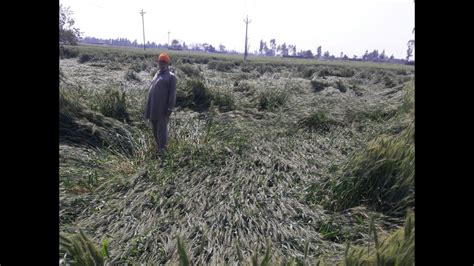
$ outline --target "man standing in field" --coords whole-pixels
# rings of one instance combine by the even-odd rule
[[[155,75],[150,86],[149,93],[145,109],[145,118],[151,121],[153,133],[158,149],[158,155],[163,156],[167,143],[169,119],[175,105],[176,99],[176,84],[177,80],[174,74],[169,70],[170,58],[166,53],[161,53],[158,58],[159,70]]]

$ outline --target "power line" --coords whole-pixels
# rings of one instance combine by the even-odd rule
[[[144,50],[146,50],[145,45],[145,37],[144,22],[144,14],[147,13],[143,11],[143,8],[140,13],[142,17],[143,33],[143,46]]]

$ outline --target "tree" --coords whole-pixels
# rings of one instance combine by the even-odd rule
[[[267,48],[265,52],[265,55],[268,56],[275,56],[275,51],[271,49],[269,49]]]
[[[270,46],[272,51],[273,49],[273,54],[275,54],[276,50],[276,41],[275,39],[271,39],[270,42]]]
[[[275,50],[276,48],[276,40],[275,39],[271,39],[270,41],[270,45],[271,49]]]
[[[368,60],[368,50],[366,50],[366,51],[362,58],[364,60]]]
[[[221,44],[219,44],[219,51],[221,52],[225,52],[225,46]]]
[[[206,43],[205,43],[201,46],[203,46],[205,51],[209,52],[213,52],[217,51],[214,49],[216,48],[211,45]]]
[[[325,57],[323,58],[329,58],[330,56],[330,55],[329,51],[326,51],[323,56]]]
[[[259,50],[260,54],[263,54],[264,50],[264,43],[262,39],[260,42]]]
[[[369,56],[371,60],[375,60],[379,57],[379,53],[378,50],[374,50],[370,55],[369,53]]]
[[[284,56],[288,55],[288,48],[286,44],[287,43],[283,43],[281,46],[281,51],[282,55],[286,55]]]
[[[320,58],[321,58],[322,52],[322,47],[320,46],[318,46],[317,51],[317,57]]]
[[[282,55],[288,55],[288,49],[286,43],[281,44],[283,45],[278,45],[277,50],[278,53]]]
[[[292,52],[293,48],[293,45],[292,44],[288,44],[288,51],[291,52]]]
[[[367,50],[365,54],[364,53],[363,59],[369,61],[377,61],[379,58],[379,54],[378,50],[375,50],[370,53],[369,54]]]
[[[77,45],[81,37],[81,33],[79,29],[74,27],[75,22],[72,16],[73,12],[69,7],[65,7],[60,4],[60,8],[59,29],[59,40],[61,44]]]
[[[175,39],[173,39],[170,47],[168,48],[175,50],[182,50],[183,48],[179,41]]]
[[[263,54],[268,55],[269,55],[270,50],[271,51],[268,47],[266,42],[263,42],[263,45],[262,50]]]
[[[383,60],[386,59],[385,52],[385,50],[383,50],[381,54],[380,53],[379,58]]]
[[[269,49],[266,42],[264,42],[264,45],[263,50],[266,56],[274,56],[275,54],[275,50]]]
[[[409,61],[409,59],[413,54],[414,40],[412,43],[412,40],[410,40],[407,45],[408,45],[407,54],[406,60]]]
[[[307,51],[303,51],[302,56],[306,58],[313,58],[313,54],[311,50],[305,50]]]
[[[416,40],[412,39],[408,41],[407,46],[408,46],[407,53],[407,59],[405,60],[409,61],[409,59],[413,54],[413,50],[415,45],[415,41]],[[412,32],[414,35],[415,31],[415,27]]]

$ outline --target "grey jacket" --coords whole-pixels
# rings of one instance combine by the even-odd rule
[[[146,106],[144,115],[145,119],[154,120],[160,120],[168,116],[172,111],[175,105],[176,99],[176,78],[174,74],[168,70],[162,72],[158,71],[155,75],[150,86],[149,93]]]

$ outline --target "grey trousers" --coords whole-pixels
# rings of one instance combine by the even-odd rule
[[[164,117],[164,119],[158,120],[151,120],[152,128],[154,137],[158,148],[158,152],[162,152],[166,149],[168,134],[168,127],[169,117]]]

